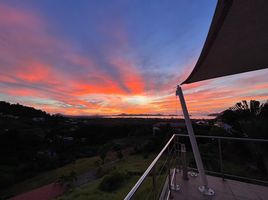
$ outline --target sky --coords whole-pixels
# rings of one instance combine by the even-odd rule
[[[58,113],[70,115],[101,115],[125,113],[138,114],[142,113],[157,114],[179,114],[181,110],[178,100],[175,95],[176,85],[185,80],[193,68],[201,52],[212,18],[216,4],[216,0],[120,0],[44,0],[40,1],[32,0],[0,0],[0,100],[27,105],[53,113]],[[242,100],[254,99],[263,101],[268,99],[268,69],[184,85],[183,89],[190,113],[194,115],[204,115],[221,111]]]

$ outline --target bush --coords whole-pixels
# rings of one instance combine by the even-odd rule
[[[95,165],[97,166],[101,166],[102,162],[103,161],[99,159],[95,161]]]
[[[127,171],[127,174],[130,176],[139,176],[143,175],[144,171]]]
[[[104,164],[105,160],[106,157],[108,152],[109,152],[110,148],[110,145],[109,144],[105,144],[104,147],[103,145],[99,151],[99,155],[102,161],[102,164]]]
[[[144,154],[143,157],[144,159],[148,159],[149,157],[149,155],[148,154]]]
[[[116,167],[115,166],[109,167],[99,166],[96,173],[96,177],[99,178],[100,178],[110,173],[116,169]]]
[[[117,151],[117,158],[121,160],[124,156],[121,150]]]
[[[2,173],[1,171],[0,176],[0,188],[5,188],[14,183],[15,182],[15,178],[13,174],[9,172],[4,172]]]
[[[128,177],[126,173],[122,172],[121,172],[116,171],[111,174],[104,177],[99,186],[99,189],[103,191],[110,192],[111,192],[119,188],[121,188],[120,187]]]
[[[57,182],[63,185],[66,191],[70,191],[71,190],[75,187],[75,183],[77,180],[77,176],[76,172],[72,170],[73,171],[68,172],[70,173],[66,175],[62,175],[58,178]]]

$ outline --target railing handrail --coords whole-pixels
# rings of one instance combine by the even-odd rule
[[[128,200],[131,199],[131,198],[140,186],[150,172],[153,168],[166,149],[167,149],[169,145],[172,141],[176,135],[177,134],[173,134],[169,141],[168,141],[164,147],[161,151],[155,158],[147,169],[139,179],[131,190],[124,199],[124,200]]]
[[[268,139],[264,139],[252,138],[244,138],[232,137],[216,136],[200,135],[195,135],[196,138],[203,138],[218,139],[234,140],[243,141],[248,141],[263,142],[268,142]],[[187,134],[176,134],[174,135],[185,137],[189,137],[189,135]]]

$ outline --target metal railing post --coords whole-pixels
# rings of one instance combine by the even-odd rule
[[[168,158],[169,156],[168,161],[168,182],[169,184],[168,185],[170,193],[170,197],[171,199],[173,195],[172,194],[172,185],[171,180],[172,182],[171,171],[171,155],[172,157],[171,152],[169,147],[168,151],[169,149],[168,154]]]
[[[168,185],[170,193],[170,197],[172,198],[172,188],[171,181],[172,181],[171,177],[170,168],[168,170],[168,180],[169,184]]]
[[[175,147],[176,153],[175,152],[176,158],[176,162],[177,160],[176,165],[176,172],[179,172],[180,170],[180,152],[179,148],[180,148],[179,140],[179,136],[177,134],[176,139],[176,149]]]
[[[156,169],[155,165],[152,170],[152,174],[153,178],[152,176],[153,180],[153,200],[156,200],[157,199],[156,194],[157,196],[156,192],[157,194],[156,187],[156,171],[155,167]]]
[[[182,159],[182,163],[183,167],[182,165],[183,171],[183,179],[185,180],[189,180],[188,175],[187,163],[186,158],[186,149],[185,144],[181,144],[181,152],[182,156],[181,154]]]
[[[215,193],[212,189],[208,187],[208,183],[203,164],[199,150],[196,140],[191,122],[186,104],[182,90],[180,86],[179,85],[177,86],[176,95],[179,96],[180,101],[184,117],[187,129],[191,144],[194,156],[201,179],[203,185],[199,187],[199,191],[206,195],[214,195]]]
[[[222,155],[221,140],[222,139],[218,138],[218,146],[219,152],[220,166],[220,171],[222,175],[222,179],[224,180],[223,165]]]
[[[173,183],[174,189],[176,189],[177,183],[177,177],[176,179],[177,171],[177,159],[178,161],[177,152],[177,136],[173,139],[175,139],[174,142],[174,154],[175,158],[173,159],[175,159],[174,166],[174,175],[175,173],[174,178],[174,185]]]

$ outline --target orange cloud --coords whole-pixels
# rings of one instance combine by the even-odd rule
[[[73,86],[73,93],[71,94],[75,95],[80,96],[78,95],[96,94],[121,94],[125,92],[120,88],[114,82],[108,81],[102,81],[104,82],[99,85],[88,84],[80,82],[75,82]]]
[[[47,65],[41,65],[43,64],[36,62],[34,62],[26,66],[18,67],[17,70],[19,71],[15,72],[14,72],[16,77],[21,79],[32,83],[39,82],[43,82],[44,80],[48,80],[52,78],[53,75],[49,68],[51,67]]]
[[[140,94],[144,92],[144,81],[141,76],[137,70],[134,65],[127,61],[123,59],[119,58],[113,58],[111,61],[111,65],[112,63],[119,72],[120,76],[122,79],[127,88],[130,90],[133,95],[136,94]]]

